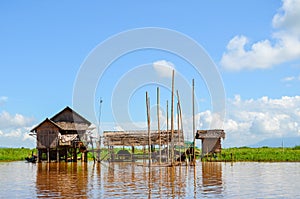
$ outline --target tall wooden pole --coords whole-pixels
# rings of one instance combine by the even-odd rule
[[[178,107],[178,131],[179,135],[178,133],[179,139],[179,144],[181,140],[180,137],[182,132],[182,137],[183,135],[182,140],[184,144],[183,126],[182,123],[182,115],[181,108],[180,99],[179,92],[177,89],[177,93]],[[186,151],[184,146],[184,152]]]
[[[172,89],[171,106],[171,162],[173,166],[174,164],[174,69],[172,72]]]
[[[97,156],[98,162],[101,162],[101,142],[100,127],[101,114],[102,108],[102,103],[103,101],[101,97],[100,100],[99,109],[98,124],[98,130],[99,140],[98,147],[99,147],[97,151],[98,153],[98,158]]]
[[[166,128],[167,132],[167,155],[166,153],[167,157],[167,162],[169,162],[170,155],[169,152],[169,138],[170,140],[169,135],[169,125],[168,121],[169,117],[168,104],[168,99],[166,102],[166,122],[167,122],[166,126],[167,130]]]
[[[177,129],[178,139],[179,153],[180,151],[180,127],[179,112],[179,102],[177,102]],[[179,159],[180,164],[181,162],[181,153],[178,154],[180,154]]]
[[[182,116],[181,104],[179,95],[179,91],[177,89],[177,94],[178,104],[179,108],[178,106],[179,110],[179,114],[181,131],[183,131]],[[184,141],[184,136],[183,139]]]
[[[193,113],[192,112],[193,116],[193,163],[195,166],[195,146],[196,148],[195,139],[195,135],[196,137],[195,132],[195,110],[194,97],[195,99],[194,92],[195,92],[194,79],[192,81],[192,107],[193,111],[192,109]]]
[[[160,99],[159,101],[160,96],[159,87],[157,87],[157,117],[158,127],[159,143],[159,157],[160,155],[159,160],[160,165],[161,163],[161,138],[160,123],[160,110],[159,112],[160,108]]]
[[[150,101],[148,96],[148,92],[146,92],[146,101],[147,117],[148,133],[148,150],[149,164],[149,168],[151,165],[151,140],[150,125],[150,104],[149,100]]]

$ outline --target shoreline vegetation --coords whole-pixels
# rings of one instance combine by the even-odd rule
[[[284,148],[280,147],[276,148],[266,147],[255,148],[245,147],[223,148],[221,153],[203,157],[197,156],[198,160],[206,161],[219,162],[242,162],[246,161],[251,162],[300,162],[300,146],[296,146],[294,147]],[[25,161],[25,158],[37,153],[37,149],[21,148],[0,148],[0,161]],[[93,160],[93,156],[91,152],[88,155],[89,160]],[[107,152],[107,150],[103,148],[103,152]],[[117,151],[122,149],[114,149]],[[135,152],[139,153],[138,151]]]

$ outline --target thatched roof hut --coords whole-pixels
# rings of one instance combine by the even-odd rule
[[[104,145],[107,146],[145,146],[149,144],[149,142],[148,131],[136,130],[138,131],[105,131],[103,132],[104,138]],[[159,145],[159,138],[160,136],[162,146],[168,144],[166,143],[171,143],[171,131],[162,130],[160,133],[156,130],[157,131],[152,131],[150,132],[151,142],[152,145]],[[178,134],[178,130],[174,130],[174,135],[173,133],[174,140],[174,144],[177,145],[183,145],[184,143],[184,139],[182,131]]]

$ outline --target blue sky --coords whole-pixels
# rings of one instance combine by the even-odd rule
[[[86,2],[78,1],[13,1],[1,1],[0,7],[0,146],[15,147],[35,147],[35,142],[28,135],[29,130],[47,117],[51,117],[66,106],[72,106],[74,86],[82,65],[94,49],[108,39],[122,32],[138,28],[155,27],[173,30],[189,37],[199,44],[215,64],[221,76],[226,96],[226,114],[223,127],[227,134],[224,146],[241,146],[253,144],[264,139],[273,138],[298,137],[299,144],[300,96],[300,25],[299,20],[300,2],[295,0],[237,1],[233,0],[223,1],[186,1],[144,1],[110,1],[106,3],[95,1]],[[114,103],[127,107],[133,121],[143,126],[146,120],[145,111],[145,90],[150,93],[152,108],[155,116],[156,84],[144,85],[133,92],[128,101],[119,98],[113,103],[113,94],[120,82],[140,82],[136,78],[126,79],[127,75],[144,65],[157,69],[160,75],[168,67],[175,68],[177,77],[181,76],[190,86],[192,77],[196,80],[197,112],[197,128],[210,128],[210,123],[213,116],[211,96],[205,83],[205,77],[199,76],[187,61],[171,53],[158,50],[145,49],[127,54],[114,61],[98,83],[94,97],[96,101],[103,97],[101,122],[103,130],[120,129],[120,125],[115,123],[112,108]],[[166,100],[170,100],[168,88],[161,87],[161,107],[165,107]],[[184,120],[186,133],[190,131],[191,121],[189,112],[186,108]],[[181,90],[178,82],[177,89],[183,94],[180,98],[182,102],[190,103],[190,96],[185,94],[186,89]],[[96,124],[95,116],[85,114],[84,110],[78,111]],[[94,102],[95,114],[98,114],[98,104]],[[171,76],[160,77],[168,82]],[[144,79],[148,73],[144,74],[139,79]]]

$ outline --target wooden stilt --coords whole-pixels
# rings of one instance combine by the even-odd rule
[[[150,101],[148,96],[148,92],[146,92],[146,102],[147,114],[147,118],[148,134],[148,149],[149,165],[150,168],[152,160],[151,157],[151,139],[150,124],[150,104],[149,100]]]
[[[37,154],[37,162],[39,162],[39,164],[42,160],[42,151],[38,149],[37,152],[38,156]]]
[[[69,161],[68,160],[68,149],[66,148],[64,148],[65,154],[65,162]]]
[[[59,153],[59,149],[57,147],[56,152],[56,161],[59,162],[59,158],[60,154]]]
[[[50,148],[47,148],[47,162],[50,163]]]
[[[73,152],[73,162],[77,162],[77,149],[78,148],[74,147]]]
[[[88,153],[86,152],[84,152],[84,162],[88,162]]]

